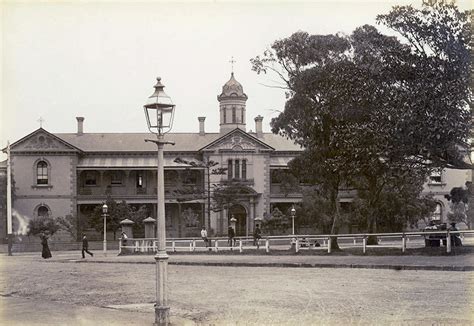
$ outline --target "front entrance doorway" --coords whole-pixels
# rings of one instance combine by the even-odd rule
[[[247,213],[245,208],[241,205],[235,205],[231,207],[230,211],[230,215],[228,218],[229,227],[231,225],[230,220],[232,216],[237,220],[236,223],[236,236],[246,236],[247,218]]]

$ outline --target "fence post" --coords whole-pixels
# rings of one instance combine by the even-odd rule
[[[239,251],[241,254],[243,250],[242,245],[242,239],[239,239]]]
[[[192,246],[192,240],[190,240],[189,247],[189,251],[193,251]]]
[[[328,237],[327,242],[328,240],[328,253],[331,253],[331,245],[332,247],[331,237]]]
[[[299,251],[299,240],[300,239],[296,238],[295,243],[295,252],[298,253]]]
[[[406,247],[406,237],[404,233],[402,236],[402,252],[405,253]]]
[[[447,230],[446,241],[446,247],[447,253],[451,253],[451,245],[450,232],[451,231]]]
[[[193,253],[195,250],[196,246],[196,242],[193,238]]]
[[[217,253],[218,249],[218,241],[220,240],[216,239],[215,242],[215,250]]]
[[[266,238],[265,243],[265,249],[268,254],[270,251],[269,240],[270,239]]]
[[[356,244],[356,238],[354,236],[353,243],[355,246]]]
[[[366,251],[366,249],[367,239],[365,235],[363,238],[363,252],[365,255]]]
[[[172,243],[172,251],[175,252],[176,252],[175,240],[173,240]]]
[[[323,246],[326,246],[326,239],[323,239]]]
[[[119,256],[122,252],[122,241],[120,238],[119,243]]]

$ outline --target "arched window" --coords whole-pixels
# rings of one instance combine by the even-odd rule
[[[441,203],[436,203],[436,207],[435,210],[432,215],[432,220],[440,221],[441,219],[442,211],[442,207]]]
[[[39,185],[47,185],[48,183],[48,165],[45,161],[41,161],[37,163],[36,172],[36,184]]]
[[[48,207],[47,207],[43,205],[42,205],[38,207],[37,212],[37,216],[40,217],[48,217],[50,215],[49,212],[49,211]]]
[[[232,107],[232,123],[236,123],[236,108],[234,107]]]
[[[245,180],[247,179],[247,161],[248,160],[244,159],[242,161],[242,179]]]

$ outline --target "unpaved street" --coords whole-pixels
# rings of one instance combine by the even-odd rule
[[[409,325],[428,324],[472,324],[474,320],[474,272],[410,271],[347,269],[236,267],[176,266],[169,265],[169,288],[171,313],[205,324],[280,325],[351,324],[402,324]],[[153,265],[137,264],[77,263],[65,261],[45,261],[35,256],[22,256],[12,257],[0,256],[0,294],[88,306],[118,306],[130,304],[140,304],[132,308],[153,313],[152,306],[155,296],[155,270]]]

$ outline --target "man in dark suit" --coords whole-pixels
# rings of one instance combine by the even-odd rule
[[[93,253],[88,250],[88,240],[85,234],[83,232],[82,245],[82,257],[84,260],[85,256],[85,252],[86,252],[92,257],[93,257]]]

